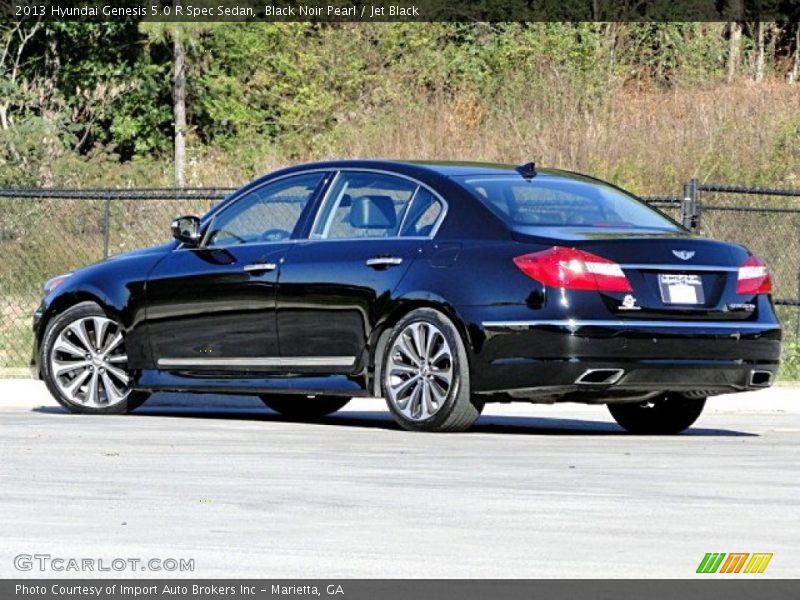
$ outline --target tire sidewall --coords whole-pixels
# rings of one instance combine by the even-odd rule
[[[469,364],[464,344],[458,331],[452,322],[445,315],[433,309],[417,309],[410,312],[397,323],[388,339],[381,358],[381,376],[380,386],[387,405],[395,420],[405,429],[413,431],[437,431],[446,422],[459,402],[469,402],[470,390]],[[406,327],[413,322],[426,322],[435,326],[442,332],[452,352],[453,364],[453,384],[442,407],[433,416],[421,421],[412,421],[399,412],[390,399],[386,387],[387,361],[396,340]]]
[[[125,400],[109,407],[98,408],[85,406],[72,402],[62,394],[55,382],[50,368],[50,355],[54,344],[58,337],[67,325],[80,318],[94,316],[100,316],[112,319],[118,322],[114,316],[108,314],[97,304],[93,302],[83,302],[71,307],[49,321],[43,336],[39,357],[40,369],[43,381],[51,394],[58,403],[72,413],[81,414],[124,414],[140,406],[150,395],[143,392],[131,391]]]
[[[677,393],[666,393],[662,400],[667,403],[659,407],[646,409],[637,404],[615,406],[609,404],[609,410],[619,425],[631,434],[646,435],[675,435],[691,427],[697,420],[705,408],[706,399],[691,399]]]
[[[342,396],[332,396],[320,395],[315,398],[304,398],[302,394],[281,394],[261,394],[259,399],[271,410],[290,419],[305,421],[312,421],[321,419],[340,410],[350,402],[351,398]]]

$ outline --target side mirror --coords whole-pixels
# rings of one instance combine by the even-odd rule
[[[173,220],[171,224],[172,235],[177,240],[190,246],[198,246],[201,240],[200,229],[200,219],[195,216],[182,216]]]

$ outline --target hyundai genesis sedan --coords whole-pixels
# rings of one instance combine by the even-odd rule
[[[63,407],[74,413],[117,414],[137,409],[154,392],[251,394],[288,418],[313,420],[341,409],[353,397],[383,397],[398,425],[411,431],[462,431],[474,424],[486,402],[573,402],[606,404],[613,418],[630,433],[677,434],[695,423],[708,396],[770,387],[779,364],[781,329],[772,305],[770,276],[764,263],[742,246],[698,237],[627,192],[594,178],[564,171],[491,164],[351,160],[298,165],[269,174],[236,191],[203,217],[183,216],[173,221],[171,243],[120,255],[48,281],[34,320],[33,370]]]

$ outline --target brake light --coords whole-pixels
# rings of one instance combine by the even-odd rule
[[[617,263],[575,248],[555,246],[547,250],[520,256],[513,259],[517,267],[528,276],[550,287],[611,292],[631,292],[632,288],[622,269]]]
[[[736,288],[736,293],[741,295],[764,294],[771,293],[772,289],[771,280],[766,264],[755,256],[751,256],[738,268],[738,276]]]

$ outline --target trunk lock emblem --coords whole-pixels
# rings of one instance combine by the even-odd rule
[[[691,259],[696,253],[695,251],[679,250],[672,250],[672,253],[678,258],[685,261]]]

